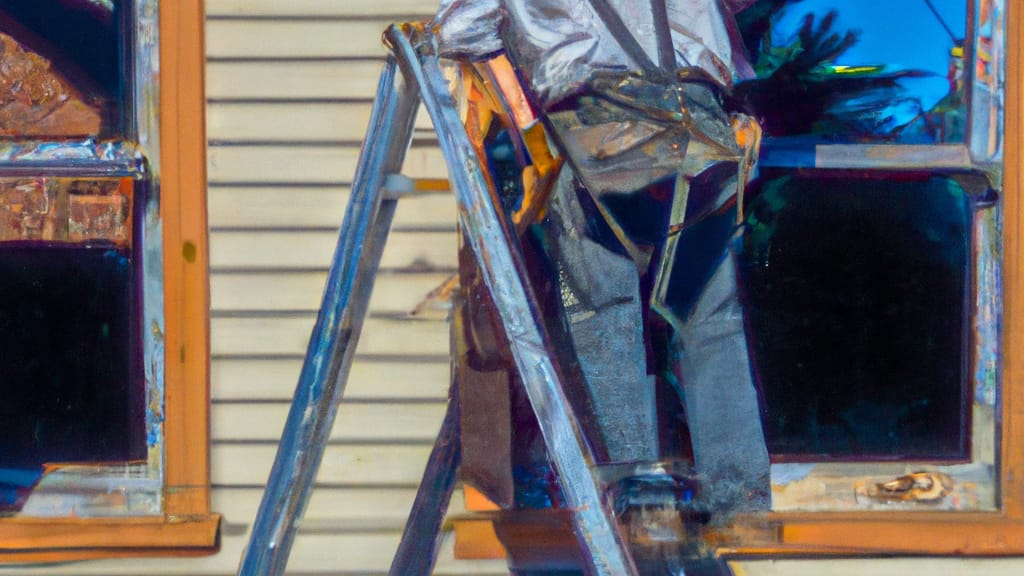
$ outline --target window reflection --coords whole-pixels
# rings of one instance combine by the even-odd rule
[[[739,97],[760,117],[768,137],[797,137],[839,143],[889,142],[908,143],[964,143],[967,127],[964,88],[964,69],[967,5],[961,0],[865,0],[854,2],[839,0],[784,0],[771,5],[769,17],[750,11],[738,21],[748,46],[752,51],[757,78],[740,85]]]
[[[40,139],[117,136],[123,131],[125,94],[127,87],[123,84],[125,60],[122,56],[125,41],[120,2],[87,0],[0,0],[0,136],[8,138],[27,138]]]

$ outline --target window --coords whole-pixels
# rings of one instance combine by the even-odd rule
[[[204,117],[202,79],[202,2],[139,0],[42,0],[33,3],[0,1],[0,37],[5,65],[0,85],[0,269],[2,273],[0,367],[5,404],[0,433],[0,561],[47,561],[184,549],[213,551],[220,517],[210,514],[208,468],[208,367]]]
[[[763,396],[766,434],[773,461],[774,510],[814,510],[919,509],[923,502],[907,495],[878,492],[877,486],[922,468],[942,474],[953,497],[928,505],[962,511],[995,510],[998,506],[995,450],[999,344],[998,333],[1002,133],[989,118],[1002,113],[987,89],[1002,65],[1000,12],[994,3],[971,13],[976,29],[969,31],[968,5],[958,0],[901,3],[885,18],[878,2],[846,3],[815,0],[791,5],[775,15],[755,50],[757,79],[741,84],[738,90],[759,112],[765,132],[760,178],[752,186],[740,268],[745,294],[753,362]],[[910,21],[917,39],[898,48],[892,38],[906,28]]]
[[[749,540],[783,553],[1021,553],[1024,549],[1017,441],[1021,434],[1017,336],[1020,259],[1017,249],[1020,186],[1019,61],[1020,18],[1014,6],[997,0],[931,3],[942,26],[932,54],[901,53],[875,56],[885,69],[839,61],[828,71],[841,92],[854,84],[843,78],[873,77],[874,90],[843,94],[815,128],[783,116],[765,128],[782,132],[766,143],[761,180],[751,202],[743,265],[754,345],[768,416],[765,424],[773,459],[773,509],[767,531]],[[834,24],[853,21],[866,45],[878,29],[895,35],[914,21],[914,34],[927,35],[925,21],[879,15],[879,6],[814,1],[799,5],[821,22],[828,7],[840,9]],[[928,470],[942,499],[890,490],[902,476]],[[845,53],[871,64],[871,51],[892,50],[898,43],[879,41]],[[841,140],[852,128],[859,136],[855,143]],[[909,69],[932,70],[932,74],[908,73]]]
[[[772,507],[769,513],[738,517],[733,528],[714,535],[725,554],[1024,554],[1024,516],[1019,439],[1024,431],[1024,392],[1020,391],[1021,257],[1019,251],[1021,170],[1021,18],[1016,6],[1002,0],[867,2],[807,0],[800,2],[762,2],[738,18],[758,77],[737,86],[734,96],[756,110],[764,132],[757,181],[748,188],[744,232],[738,267],[748,340],[764,408],[764,423],[772,465]],[[553,541],[567,515],[507,514],[496,524],[510,555],[527,558],[539,541]],[[766,26],[742,21],[784,7]],[[531,491],[542,503],[524,508],[551,508],[549,493]],[[503,146],[484,123],[480,141]],[[491,172],[499,172],[498,155],[485,148]],[[703,193],[696,178],[689,183],[690,195]],[[479,480],[489,498],[499,491]]]

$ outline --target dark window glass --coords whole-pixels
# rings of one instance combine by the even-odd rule
[[[807,173],[770,171],[755,185],[740,262],[751,350],[765,405],[765,425],[770,452],[777,457],[861,459],[916,458],[958,459],[966,456],[968,422],[967,395],[969,264],[971,249],[971,199],[953,178],[926,174],[886,173]]]
[[[109,246],[64,245],[52,246],[9,244],[0,247],[0,392],[0,468],[36,469],[47,463],[145,460],[143,389],[141,378],[130,377],[138,363],[136,350],[131,344],[133,259],[126,249]]]

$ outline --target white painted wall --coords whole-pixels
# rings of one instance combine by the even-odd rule
[[[207,68],[212,288],[212,448],[213,508],[224,515],[223,550],[206,558],[113,560],[31,568],[0,568],[0,575],[232,575],[248,535],[276,446],[315,315],[381,65],[380,31],[391,21],[422,18],[433,12],[437,0],[208,0]],[[399,211],[350,383],[315,492],[291,557],[290,574],[385,574],[443,413],[447,381],[447,325],[440,321],[396,321],[456,265],[452,199],[442,196],[403,203]],[[1024,574],[1024,560],[879,560],[748,562],[736,567],[750,576],[959,574],[965,576]],[[449,545],[438,566],[437,574],[506,575],[503,563],[453,561]],[[417,146],[409,156],[410,174],[443,177],[446,172],[435,148]]]

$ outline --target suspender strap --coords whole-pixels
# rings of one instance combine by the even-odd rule
[[[671,36],[666,0],[650,0],[651,7],[653,18],[653,23],[657,46],[660,66],[661,70],[666,73],[671,75],[677,67],[674,47]]]
[[[629,30],[619,15],[607,0],[588,0],[604,24],[623,50],[635,61],[646,74],[653,78],[672,77],[671,71],[674,67],[665,70],[653,62],[639,43]],[[652,4],[661,4],[662,12],[667,11],[664,5],[664,0],[652,0]],[[664,57],[660,54],[662,47],[659,41],[659,56]],[[655,18],[659,17],[655,11]],[[656,21],[655,26],[659,26]]]

